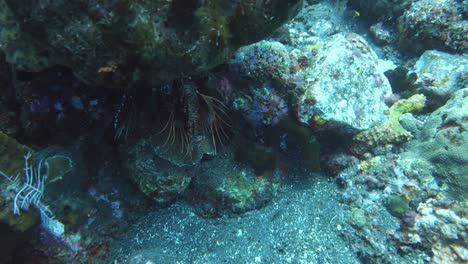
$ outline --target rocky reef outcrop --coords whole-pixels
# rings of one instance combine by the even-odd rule
[[[297,13],[302,4],[302,0],[253,1],[249,0],[235,1],[185,1],[181,0],[133,1],[123,0],[107,2],[97,1],[18,1],[1,0],[0,5],[0,49],[5,52],[8,62],[20,69],[39,71],[53,65],[61,65],[69,67],[82,80],[89,84],[103,83],[109,86],[127,87],[131,81],[143,80],[157,84],[180,77],[208,70],[227,60],[238,47],[263,39],[270,34],[283,23]]]

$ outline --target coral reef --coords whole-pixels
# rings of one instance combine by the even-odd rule
[[[381,22],[372,25],[369,29],[370,32],[375,40],[381,45],[388,45],[396,43],[398,39],[397,38],[395,30],[387,25]]]
[[[428,117],[422,129],[420,138],[414,141],[408,152],[401,155],[410,162],[415,162],[422,159],[427,161],[432,165],[422,169],[430,172],[448,186],[449,192],[452,197],[461,201],[467,201],[468,185],[466,174],[468,170],[468,162],[466,154],[468,150],[468,127],[466,122],[468,113],[468,89],[465,88],[456,92],[453,96],[445,105],[434,112]]]
[[[15,97],[8,101],[15,106],[12,108],[18,112],[18,122],[21,127],[21,131],[26,138],[40,143],[41,147],[48,144],[72,144],[76,137],[92,131],[105,129],[113,115],[120,95],[118,91],[102,88],[90,87],[79,81],[70,70],[62,67],[54,67],[38,73],[16,71],[16,80],[14,84]]]
[[[310,49],[312,51],[319,49],[327,42],[328,38],[342,31],[346,24],[348,23],[336,9],[336,3],[346,1],[319,1],[319,3],[311,5],[306,5],[296,17],[278,30],[274,37],[274,38],[295,48],[301,49],[305,47]]]
[[[417,213],[411,221],[411,226],[406,229],[402,234],[397,236],[400,243],[400,248],[404,251],[408,251],[409,247],[423,247],[429,249],[433,255],[432,260],[435,263],[463,263],[468,261],[468,251],[466,248],[466,240],[468,229],[468,220],[463,208],[458,205],[449,205],[437,199],[430,199],[418,206]]]
[[[44,228],[56,235],[61,235],[62,231],[55,230],[56,224],[63,225],[55,220],[55,215],[51,208],[56,210],[56,204],[60,199],[64,197],[64,193],[73,190],[69,186],[79,186],[85,179],[76,175],[77,171],[76,162],[79,159],[72,160],[72,154],[64,149],[59,147],[50,147],[34,153],[29,150],[23,154],[23,163],[22,167],[17,169],[15,174],[7,174],[2,172],[4,180],[3,184],[8,185],[5,190],[9,191],[3,193],[3,198],[6,198],[6,204],[13,205],[13,213],[18,221],[23,222],[23,219],[27,219],[30,214],[31,210],[28,210],[31,204],[41,213],[41,222]],[[26,216],[22,215],[26,212]]]
[[[84,223],[90,211],[86,207],[90,204],[82,203],[83,197],[79,191],[80,187],[87,178],[82,176],[83,168],[76,165],[82,161],[75,155],[61,147],[50,147],[33,153],[27,148],[18,144],[15,151],[14,139],[4,140],[6,147],[10,148],[12,152],[27,150],[23,155],[23,164],[14,174],[8,175],[1,171],[2,177],[2,191],[1,195],[2,207],[0,213],[2,221],[11,227],[4,232],[15,232],[17,239],[11,240],[20,242],[26,234],[37,234],[40,230],[53,240],[61,241],[60,243],[67,246],[73,252],[74,248],[79,248],[79,233],[77,237],[73,232],[76,228]],[[70,205],[81,205],[73,208],[67,206]],[[30,241],[34,241],[35,237],[30,237]],[[12,161],[9,165],[18,163]]]
[[[85,198],[85,193],[83,189],[90,177],[83,172],[87,170],[87,164],[85,165],[83,154],[81,149],[76,146],[70,146],[66,147],[60,146],[50,146],[37,152],[37,160],[41,160],[48,165],[48,175],[45,187],[43,200],[55,214],[56,219],[62,223],[66,232],[70,232],[75,229],[85,221],[90,209],[88,209],[94,205]]]
[[[392,154],[385,152],[363,161],[359,166],[361,170],[357,171],[350,167],[340,172],[339,177],[344,184],[342,199],[351,206],[349,222],[355,229],[358,235],[353,236],[356,242],[363,235],[367,235],[365,244],[371,242],[374,247],[385,245],[389,248],[397,247],[400,256],[419,260],[423,263],[429,262],[440,263],[463,263],[466,259],[466,241],[467,221],[464,204],[455,201],[445,196],[437,181],[427,169],[431,166],[428,162],[411,163],[406,159],[402,159],[399,154]],[[366,233],[366,230],[382,227],[386,226],[387,235],[379,238],[380,242],[375,241],[378,235],[376,232]],[[377,256],[373,256],[370,250],[368,258],[381,261],[389,256],[381,250]],[[386,208],[388,212],[378,211]],[[359,249],[365,251],[365,245]],[[377,219],[384,216],[384,221]],[[369,215],[374,216],[369,220]]]

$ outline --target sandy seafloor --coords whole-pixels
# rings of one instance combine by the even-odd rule
[[[384,208],[372,219],[373,237],[366,238],[358,236],[348,221],[350,213],[348,206],[340,202],[341,192],[331,178],[317,174],[308,173],[300,176],[301,180],[290,179],[290,183],[283,186],[280,194],[266,207],[252,211],[237,217],[224,217],[212,219],[203,218],[195,214],[192,207],[182,200],[166,208],[153,211],[131,226],[126,234],[112,245],[108,260],[115,259],[115,263],[290,263],[361,263],[366,261],[366,251],[380,252],[395,263],[417,263],[399,256],[395,249],[374,240],[398,228],[398,223]],[[300,178],[292,175],[291,178]]]

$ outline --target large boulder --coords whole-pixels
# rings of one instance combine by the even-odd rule
[[[384,98],[392,93],[389,83],[380,68],[377,56],[363,38],[354,33],[333,35],[324,46],[319,48],[316,56],[312,58],[310,66],[303,68],[305,82],[302,93],[298,95],[298,100],[297,114],[300,121],[315,127],[323,127],[344,131],[353,132],[367,129],[386,120],[385,111],[388,109],[384,102]]]
[[[0,49],[6,53],[8,62],[21,69],[38,71],[55,64],[68,66],[83,80],[88,83],[103,83],[107,85],[126,87],[131,81],[144,79],[156,84],[179,77],[208,70],[228,59],[237,48],[259,40],[267,36],[283,23],[296,14],[302,5],[302,0],[242,1],[214,0],[201,1],[193,0],[175,0],[133,1],[126,0],[108,1],[66,1],[0,0]]]

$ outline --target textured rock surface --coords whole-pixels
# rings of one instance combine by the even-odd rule
[[[14,175],[19,172],[22,171],[24,163],[23,162],[23,157],[27,152],[32,151],[30,148],[17,142],[15,139],[8,136],[2,132],[0,132],[0,153],[2,153],[0,156],[0,171],[9,176]]]
[[[400,43],[402,47],[416,52],[421,53],[429,49],[435,49],[462,52],[468,51],[468,21],[466,15],[466,1],[446,0],[440,0],[436,1],[430,0],[420,0],[414,2],[408,10],[398,19],[399,29],[401,34],[400,39]]]
[[[386,120],[385,112],[387,108],[383,98],[391,94],[391,87],[386,78],[379,69],[379,63],[376,55],[361,37],[352,33],[346,35],[338,34],[330,38],[329,42],[323,47],[319,48],[318,53],[312,60],[310,66],[304,69],[305,84],[303,93],[297,97],[298,105],[297,113],[300,121],[313,126],[320,125],[326,120],[326,127],[353,131],[367,129]]]
[[[400,124],[400,117],[406,113],[412,113],[419,112],[424,107],[426,99],[424,95],[418,94],[406,99],[400,100],[393,105],[389,110],[388,119],[385,123],[375,126],[367,130],[361,132],[353,137],[352,151],[357,154],[362,154],[373,149],[378,146],[382,146],[388,144],[401,144],[413,138],[413,135]]]
[[[378,22],[370,27],[369,30],[375,40],[381,45],[387,45],[392,44],[397,42],[397,35],[394,29],[390,27],[389,27],[381,22]]]
[[[125,87],[130,81],[145,79],[153,83],[159,83],[179,77],[207,70],[225,61],[239,47],[259,40],[265,37],[290,18],[296,14],[302,4],[302,0],[252,1],[248,0],[234,1],[223,0],[193,1],[176,0],[138,1],[121,0],[108,2],[93,0],[85,3],[81,1],[39,1],[23,0],[19,1],[4,0],[0,2],[0,49],[6,53],[8,61],[19,68],[34,71],[38,71],[54,64],[69,66],[80,78],[88,83],[100,83]]]
[[[136,184],[139,189],[146,195],[159,203],[167,203],[180,195],[188,186],[191,180],[192,173],[185,168],[177,166],[164,159],[159,157],[157,151],[150,140],[144,138],[138,141],[136,144],[132,144],[126,152],[125,167],[126,167],[131,178]]]
[[[466,247],[468,230],[468,220],[463,208],[456,204],[449,206],[434,199],[429,199],[426,202],[419,204],[413,225],[405,232],[403,236],[399,238],[404,245],[419,246],[425,247],[431,250],[433,255],[432,260],[435,263],[466,263],[468,260],[468,251]]]
[[[428,106],[432,109],[440,107],[452,96],[455,91],[468,87],[468,56],[451,54],[434,50],[430,50],[423,53],[423,54],[416,63],[413,70],[418,76],[417,82],[420,92],[424,93],[428,100]]]
[[[197,175],[193,180],[192,187],[189,196],[194,202],[204,216],[209,217],[217,216],[222,213],[240,213],[259,208],[269,202],[277,192],[278,186],[278,175],[274,172],[267,172],[261,175],[256,175],[253,169],[241,165],[234,161],[230,153],[226,152],[217,156],[217,159],[202,163]]]
[[[344,30],[346,23],[342,16],[337,12],[335,3],[327,1],[318,1],[319,3],[309,5],[305,5],[299,14],[280,29],[274,37],[282,42],[295,47],[310,45],[320,45],[326,42],[327,38]]]
[[[468,199],[468,180],[466,172],[468,171],[468,140],[468,89],[463,89],[456,92],[453,97],[443,106],[429,116],[421,132],[421,137],[413,142],[409,152],[405,153],[403,156],[410,160],[413,159],[417,160],[422,159],[429,161],[434,167],[426,169],[429,170],[449,188],[449,193],[454,197],[462,201]]]
[[[279,42],[273,41],[260,41],[260,42],[241,48],[235,53],[234,57],[230,62],[230,66],[234,72],[243,77],[248,77],[257,81],[264,82],[271,78],[276,79],[281,79],[289,74],[290,61],[289,52],[285,46]]]

